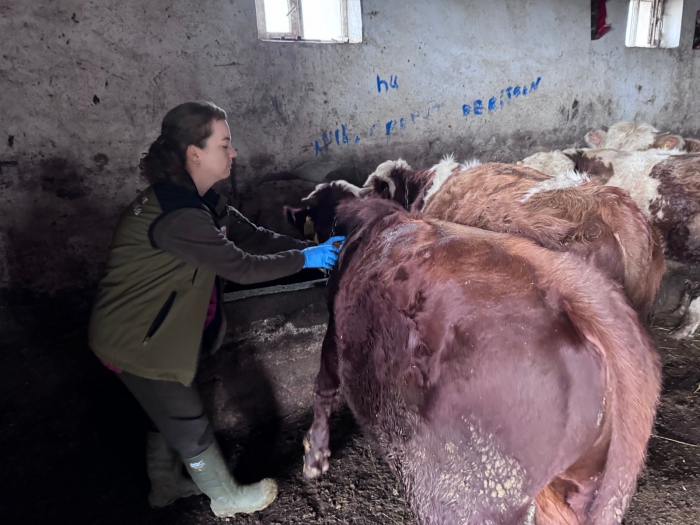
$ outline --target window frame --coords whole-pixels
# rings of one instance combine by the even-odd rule
[[[648,48],[674,48],[679,46],[683,7],[683,0],[630,0],[625,38],[625,47]],[[638,32],[645,29],[639,26],[639,17],[642,3],[650,3],[650,20],[645,41],[640,41]]]
[[[289,8],[287,15],[290,19],[290,33],[275,33],[267,31],[265,19],[265,9],[264,0],[255,0],[258,37],[261,41],[281,42],[334,43],[362,43],[362,23],[361,0],[339,0],[341,5],[341,27],[342,35],[340,40],[330,40],[308,39],[304,38],[302,10],[301,0],[287,0]]]

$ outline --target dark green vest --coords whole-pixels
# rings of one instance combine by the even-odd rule
[[[211,270],[186,263],[155,246],[150,235],[153,223],[171,211],[185,207],[203,208],[211,212],[213,223],[226,211],[226,199],[211,190],[202,198],[194,192],[166,183],[157,183],[140,194],[122,213],[113,239],[105,277],[101,280],[89,327],[89,345],[99,358],[117,368],[144,378],[178,381],[188,386],[194,378],[206,315],[217,275]]]

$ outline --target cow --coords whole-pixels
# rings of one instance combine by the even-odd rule
[[[609,525],[621,523],[643,464],[660,390],[660,361],[649,335],[614,282],[572,254],[548,250],[523,237],[464,226],[426,217],[385,199],[345,199],[336,209],[336,231],[348,237],[328,284],[329,321],[315,387],[314,420],[304,440],[304,477],[315,478],[329,469],[329,417],[340,393],[365,433],[374,438],[405,489],[405,497],[419,524],[537,525]]]
[[[651,149],[678,150],[689,152],[700,152],[700,140],[692,138],[661,132],[649,124],[643,123],[619,122],[610,126],[607,132],[603,130],[594,130],[587,133],[584,138],[589,147],[593,149],[614,149],[622,151],[639,151]]]
[[[338,202],[368,192],[394,200],[408,210],[423,211],[426,216],[500,232],[520,234],[530,238],[547,248],[559,251],[572,250],[582,258],[593,260],[598,267],[623,285],[633,306],[645,320],[651,312],[664,270],[662,241],[628,196],[622,191],[588,183],[578,174],[570,172],[555,178],[525,167],[496,163],[481,163],[458,164],[449,156],[429,170],[414,171],[402,160],[385,162],[368,178],[364,188],[340,189],[331,184],[322,185],[306,199],[304,208],[287,210],[288,217],[299,225],[307,216],[324,237],[330,234],[333,212]]]
[[[657,150],[626,152],[611,150],[585,150],[563,150],[577,169],[585,171],[593,178],[605,184],[618,187],[627,191],[654,226],[659,229],[665,240],[667,257],[682,264],[700,264],[700,153],[684,154],[678,151],[664,152]],[[691,337],[700,324],[700,299],[694,297],[688,307],[679,310],[684,316],[679,326],[671,335],[678,340]]]
[[[610,150],[564,150],[565,154],[573,161],[576,168],[589,174],[591,178],[605,184],[626,190],[651,222],[661,231],[666,241],[666,252],[669,258],[688,264],[700,264],[700,154],[683,154],[676,152],[663,152],[656,150],[629,152]]]

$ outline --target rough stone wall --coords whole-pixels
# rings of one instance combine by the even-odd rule
[[[590,3],[586,0],[495,0],[490,2],[363,0],[363,44],[274,43],[258,41],[253,0],[153,0],[146,2],[131,0],[0,0],[0,289],[12,286],[47,292],[95,283],[119,212],[145,184],[138,176],[138,159],[159,132],[160,121],[168,109],[186,100],[209,99],[227,109],[239,157],[230,184],[224,186],[241,208],[268,226],[280,229],[281,188],[289,188],[291,202],[313,182],[272,182],[290,172],[314,180],[335,169],[360,181],[377,162],[401,155],[417,167],[433,163],[446,153],[489,160],[514,160],[531,152],[579,143],[586,130],[623,119],[649,121],[661,128],[693,135],[700,130],[699,103],[694,89],[700,74],[700,55],[691,50],[697,1],[686,1],[680,48],[669,50],[628,49],[624,47],[627,1],[607,2],[612,31],[597,41],[590,41]],[[264,195],[275,193],[269,204]]]

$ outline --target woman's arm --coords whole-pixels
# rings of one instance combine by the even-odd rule
[[[300,271],[305,263],[305,256],[299,250],[307,244],[299,244],[297,249],[277,250],[278,253],[267,255],[253,255],[242,250],[238,243],[231,242],[217,228],[208,212],[197,208],[181,208],[166,215],[154,223],[151,235],[155,247],[159,248],[194,266],[207,266],[224,278],[242,284],[250,284],[268,281],[288,276]]]
[[[255,225],[234,208],[229,206],[228,209],[228,217],[221,222],[227,226],[227,237],[232,241],[241,249],[254,254],[271,254],[293,249],[300,250],[317,244],[312,241],[304,241],[288,236],[279,234],[261,227]]]

